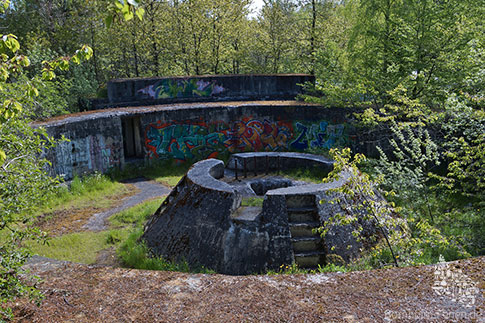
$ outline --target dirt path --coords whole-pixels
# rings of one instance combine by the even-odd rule
[[[344,273],[266,276],[262,275],[240,276],[190,274],[173,272],[149,271],[76,264],[39,258],[33,259],[27,267],[43,280],[37,286],[46,296],[40,308],[26,302],[15,302],[14,307],[16,321],[25,322],[346,322],[485,322],[485,257],[468,259],[437,265]]]
[[[141,203],[147,200],[163,196],[169,194],[171,189],[166,186],[142,177],[125,181],[125,183],[134,185],[140,192],[125,199],[121,205],[103,212],[94,214],[86,223],[83,228],[89,231],[101,231],[107,229],[106,221],[109,217],[126,209]]]

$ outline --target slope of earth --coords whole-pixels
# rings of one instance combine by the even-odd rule
[[[453,322],[485,322],[484,294],[485,290],[485,257],[469,259],[431,266],[413,267],[347,273],[259,276],[231,276],[133,270],[103,266],[92,266],[51,260],[36,257],[25,267],[43,280],[37,285],[46,296],[40,308],[27,302],[18,302],[14,306],[17,321],[22,322],[199,322]]]

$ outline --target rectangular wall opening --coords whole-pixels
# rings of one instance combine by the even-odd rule
[[[125,159],[143,158],[143,153],[141,140],[140,127],[140,117],[129,117],[127,118],[122,118],[122,129],[123,141],[124,155]]]

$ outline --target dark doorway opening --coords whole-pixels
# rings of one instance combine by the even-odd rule
[[[123,139],[124,155],[125,159],[132,159],[143,158],[143,152],[141,143],[140,122],[140,117],[130,117],[128,118],[122,118],[122,131]]]

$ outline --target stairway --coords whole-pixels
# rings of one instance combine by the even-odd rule
[[[314,234],[311,230],[318,228],[320,225],[317,206],[313,195],[289,195],[286,198],[289,225],[295,261],[298,266],[302,268],[316,268],[319,264],[322,265],[324,264],[325,253],[323,241],[318,234]]]

